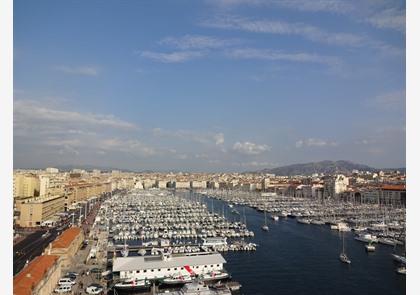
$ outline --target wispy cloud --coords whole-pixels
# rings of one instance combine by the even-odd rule
[[[314,26],[301,23],[293,23],[276,20],[256,20],[235,16],[227,15],[229,16],[220,16],[216,18],[204,21],[200,24],[209,27],[224,29],[232,29],[258,33],[263,33],[287,35],[298,35],[309,40],[323,43],[350,46],[361,46],[364,40],[364,37],[349,33],[335,33],[326,31]]]
[[[327,31],[315,26],[302,23],[293,23],[277,20],[257,20],[241,17],[229,15],[221,16],[201,22],[201,25],[208,27],[223,29],[240,30],[249,32],[269,34],[290,35],[296,35],[311,41],[325,44],[350,47],[368,47],[379,50],[384,53],[389,53],[393,54],[402,52],[402,49],[396,48],[379,40],[375,40],[367,36],[350,33],[334,32]]]
[[[146,58],[165,63],[180,63],[184,62],[201,57],[205,55],[205,51],[176,51],[168,53],[159,52],[147,51],[143,51],[139,52],[140,56]]]
[[[298,140],[295,144],[296,148],[311,147],[334,147],[338,146],[338,143],[333,141],[329,141],[317,138],[307,138],[309,139],[304,139]]]
[[[243,49],[233,49],[225,53],[230,57],[237,59],[252,59],[271,60],[273,61],[278,60],[298,62],[307,63],[315,63],[326,64],[332,66],[336,66],[341,64],[341,60],[337,57],[331,56],[326,56],[302,52],[292,53],[288,53],[281,51],[266,49],[247,48]]]
[[[392,29],[400,31],[405,33],[406,24],[405,9],[401,10],[394,8],[390,8],[375,13],[365,18],[365,21],[369,23],[378,28],[385,29]]]
[[[243,154],[248,155],[257,155],[271,150],[271,147],[267,145],[263,144],[258,144],[246,141],[247,142],[237,142],[232,146],[233,151]]]
[[[161,40],[159,44],[169,45],[179,49],[185,50],[194,49],[213,49],[224,48],[230,46],[239,42],[239,40],[230,40],[213,37],[209,36],[201,35],[185,35],[181,37],[168,37]]]
[[[342,0],[257,0],[212,0],[207,2],[224,9],[231,8],[242,5],[277,8],[286,8],[304,12],[309,12],[318,13],[322,12],[345,15],[349,16],[359,22],[368,23],[377,28],[384,29],[390,29],[405,32],[405,28],[406,18],[405,19],[406,10],[402,6],[402,1],[386,0],[354,0],[350,1]]]
[[[405,99],[406,93],[402,90],[397,90],[399,91],[394,91],[378,95],[371,99],[368,99],[366,103],[368,105],[379,109],[391,111],[400,110],[404,110],[405,106]]]
[[[99,71],[97,67],[91,66],[76,66],[70,67],[72,66],[68,66],[60,65],[62,66],[58,66],[54,67],[55,70],[70,74],[80,75],[91,76],[97,76],[99,73]]]
[[[119,119],[112,115],[107,115],[88,113],[82,113],[74,111],[62,110],[50,108],[47,106],[39,104],[35,101],[25,100],[16,100],[14,103],[14,121],[15,125],[20,126],[24,125],[28,126],[42,122],[53,125],[60,124],[68,126],[66,127],[77,126],[86,126],[108,127],[122,129],[133,129],[137,128],[135,124]]]
[[[183,129],[171,131],[172,130],[167,130],[160,128],[155,128],[152,130],[152,134],[157,137],[164,137],[180,139],[185,141],[198,142],[196,143],[216,145],[217,146],[222,147],[225,141],[224,134],[219,132],[218,133],[208,132],[201,132],[190,130],[183,130]]]

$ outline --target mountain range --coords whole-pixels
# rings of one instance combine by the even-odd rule
[[[382,170],[397,170],[405,173],[405,168],[394,168],[380,169],[361,164],[359,164],[344,160],[334,161],[325,160],[325,161],[296,164],[290,165],[274,168],[269,169],[265,169],[255,172],[258,173],[265,173],[285,176],[298,175],[311,175],[315,173],[321,173],[325,174],[340,173],[347,174],[352,173],[353,170],[376,172]]]

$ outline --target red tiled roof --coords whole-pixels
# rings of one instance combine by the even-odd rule
[[[404,185],[383,185],[382,188],[384,190],[389,190],[400,191],[404,191],[406,190],[406,186]]]
[[[38,285],[43,278],[45,274],[54,264],[58,260],[59,256],[53,255],[41,255],[43,256],[36,257],[33,261],[29,263],[27,267],[22,270],[19,274],[14,277],[13,282],[13,295],[30,295],[32,292],[32,288]]]
[[[52,248],[68,248],[73,241],[76,237],[78,235],[81,233],[81,229],[77,227],[73,227],[66,230],[58,237],[52,242]]]

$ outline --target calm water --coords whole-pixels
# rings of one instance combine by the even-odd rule
[[[341,251],[342,243],[338,232],[330,230],[328,226],[298,224],[295,219],[288,218],[274,221],[267,214],[267,222],[270,228],[270,232],[263,232],[260,227],[264,222],[264,214],[247,207],[246,212],[247,227],[255,232],[255,237],[251,240],[259,245],[256,252],[227,252],[223,254],[227,262],[225,266],[235,280],[242,284],[241,294],[291,294],[295,295],[302,294],[318,295],[333,294],[376,294],[380,295],[393,294],[397,295],[405,294],[405,276],[397,274],[394,270],[398,267],[390,257],[394,247],[383,245],[378,245],[375,252],[369,254],[365,252],[364,243],[356,241],[352,232],[344,233],[346,252],[351,260],[351,265],[346,265],[339,261],[338,256]],[[213,205],[215,212],[221,213],[223,205],[225,214],[230,220],[243,218],[231,213],[225,202],[213,200]],[[203,199],[211,210],[211,199]],[[242,216],[243,206],[235,206]]]

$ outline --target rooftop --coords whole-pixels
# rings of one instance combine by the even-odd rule
[[[76,237],[78,235],[81,233],[81,229],[77,227],[73,227],[66,230],[58,237],[52,242],[52,248],[68,248],[73,241]]]
[[[33,287],[37,286],[44,277],[45,273],[52,267],[59,257],[54,255],[44,255],[36,257],[32,262],[29,263],[27,267],[23,269],[20,273],[15,276],[13,280],[13,295],[30,295]]]
[[[218,253],[214,254],[199,255],[183,256],[172,256],[170,259],[166,260],[159,259],[158,257],[151,259],[151,257],[136,256],[130,257],[119,257],[115,259],[113,266],[113,272],[124,271],[128,271],[144,269],[154,269],[165,268],[182,267],[186,265],[191,266],[205,265],[214,264],[222,264],[226,262],[222,255]]]

